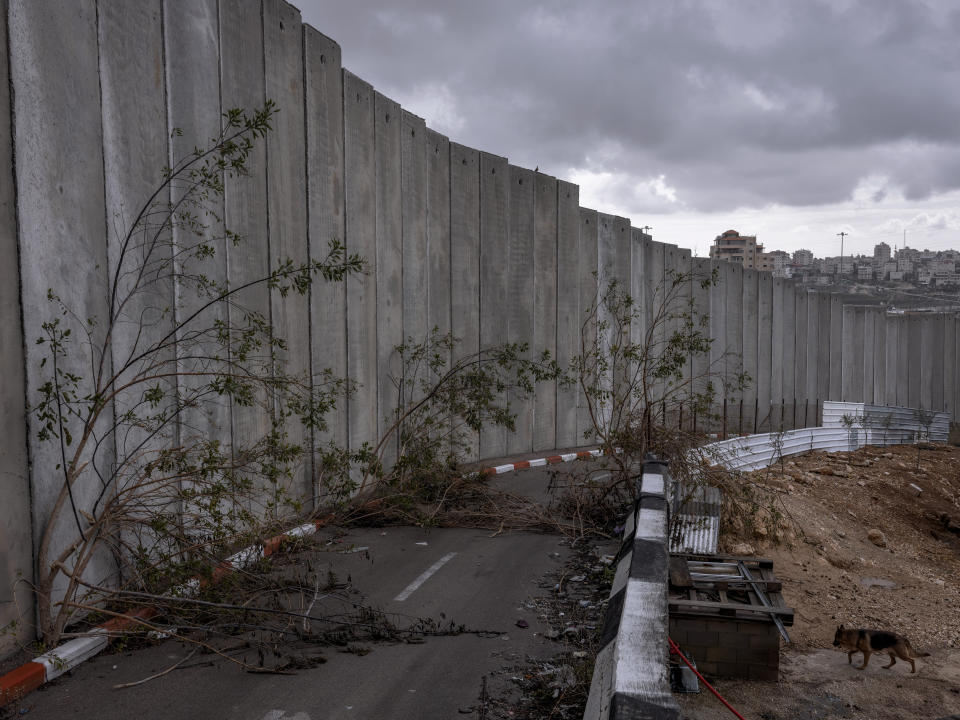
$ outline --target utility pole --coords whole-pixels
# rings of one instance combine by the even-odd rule
[[[843,246],[844,238],[847,233],[843,231],[837,234],[841,239],[841,250],[839,268],[840,281],[842,284],[842,277],[843,273],[842,269],[843,257],[844,253],[843,252]]]

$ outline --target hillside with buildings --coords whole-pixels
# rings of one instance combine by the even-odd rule
[[[821,258],[815,257],[809,249],[798,249],[791,254],[781,250],[765,251],[756,236],[744,235],[735,230],[728,230],[716,237],[710,248],[710,257],[740,264],[745,268],[767,271],[780,278],[792,278],[802,284],[830,291],[869,296],[895,310],[911,310],[960,308],[960,250],[919,250],[905,246],[894,251],[885,241],[875,245],[873,255],[847,255]]]

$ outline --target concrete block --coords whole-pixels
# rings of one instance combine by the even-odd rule
[[[938,362],[942,362],[942,350],[938,355],[936,344],[936,317],[925,313],[920,319],[921,323],[920,350],[920,391],[919,406],[913,406],[929,410],[933,408],[935,366]]]
[[[197,2],[164,4],[163,38],[165,42],[164,56],[166,63],[166,114],[163,127],[169,122],[170,129],[168,165],[190,155],[194,148],[203,146],[219,133],[221,120],[220,95],[218,12],[216,0],[203,0]],[[201,407],[184,409],[180,426],[181,442],[188,443],[200,438],[218,439],[226,448],[232,446],[231,409],[227,399],[216,400],[208,397]],[[223,237],[223,224],[212,216],[207,218],[209,229],[203,233],[203,241],[215,245],[215,256],[196,262],[198,269],[214,282],[223,284],[227,278],[227,245]],[[200,310],[206,302],[193,291],[181,288],[176,297],[177,317],[186,318]],[[205,309],[196,319],[197,327],[208,327],[218,320],[227,321],[227,307],[222,303]],[[203,379],[186,376],[177,379],[182,393],[192,393],[206,384]],[[178,247],[184,247],[197,241],[196,236],[189,230],[175,228],[173,238]],[[211,199],[211,208],[219,217],[223,217],[223,199]],[[181,359],[178,366],[189,373],[197,367],[196,363]],[[210,343],[209,350],[216,353],[217,343]],[[175,202],[180,198],[175,192],[170,199]],[[178,128],[179,134],[172,133],[172,128]]]
[[[843,325],[844,312],[842,299],[836,295],[830,295],[830,364],[829,396],[825,399],[834,400],[841,400],[843,396],[842,369],[844,360]]]
[[[874,323],[875,313],[872,308],[863,308],[863,340],[859,347],[862,348],[863,362],[862,387],[860,398],[862,402],[873,403],[873,386],[874,364],[873,360],[874,342]]]
[[[451,142],[450,149],[450,256],[451,326],[453,335],[460,340],[454,354],[454,360],[475,355],[480,349],[481,268],[480,181],[480,153],[476,150]],[[468,447],[465,451],[467,461],[479,460],[479,435],[468,430]]]
[[[817,392],[818,406],[818,420],[822,418],[822,401],[829,399],[830,391],[832,333],[831,326],[831,294],[816,292],[816,296],[818,300],[819,312],[819,341],[817,351],[817,368],[818,382]]]
[[[404,295],[403,286],[403,207],[401,191],[401,142],[403,125],[400,105],[379,93],[374,92],[374,111],[376,219],[376,321],[377,437],[382,439],[399,411],[396,384],[403,372],[402,361],[394,349],[404,341],[403,326]],[[388,442],[383,458],[386,465],[392,464],[397,449],[396,437]],[[424,314],[423,305],[419,303],[419,320],[422,326]]]
[[[340,46],[311,27],[304,26],[305,113],[308,234],[311,260],[324,260],[331,240],[345,242],[344,145],[344,93]],[[310,331],[312,371],[316,375],[328,369],[338,377],[347,377],[347,282],[328,283],[320,279],[313,282],[310,295]],[[344,448],[348,446],[347,400],[344,399],[326,415],[327,430],[315,433],[314,442],[317,447],[330,442]]]
[[[270,270],[269,242],[263,240],[268,237],[267,148],[262,142],[255,145],[248,158],[249,176],[225,178],[225,226],[243,238],[239,244],[230,244],[227,249],[228,281],[233,287],[265,278]],[[239,108],[249,111],[263,106],[265,100],[264,51],[261,3],[257,0],[241,0],[235,3],[220,4],[221,100],[223,108]],[[235,452],[239,452],[264,436],[270,430],[270,409],[266,407],[266,397],[261,392],[252,406],[235,405],[232,410],[233,437]],[[236,304],[251,312],[259,313],[266,318],[270,318],[270,292],[265,284],[256,284],[234,295]],[[244,326],[244,318],[233,312],[231,324]]]
[[[692,264],[693,259],[691,250],[687,248],[677,248],[675,269],[680,273],[677,279],[683,279],[678,289],[675,313],[679,316],[676,321],[676,331],[683,331],[686,320],[682,316],[690,312],[693,293]],[[682,428],[691,428],[692,414],[693,391],[691,383],[692,379],[692,355],[688,354],[687,360],[684,365],[679,396]]]
[[[424,120],[404,110],[401,114],[400,144],[401,148],[400,179],[402,254],[402,341],[422,342],[427,338],[433,326],[429,324],[428,309],[430,286],[430,270],[427,233],[427,146],[426,126]]]
[[[348,401],[348,443],[351,450],[359,449],[364,442],[375,443],[378,431],[377,394],[377,301],[376,194],[376,162],[374,148],[374,92],[372,86],[343,69],[344,135],[344,179],[345,243],[349,253],[359,253],[368,263],[366,274],[349,277],[346,283],[347,375],[359,385]]]
[[[275,101],[281,110],[273,120],[273,130],[266,138],[267,159],[270,266],[272,271],[290,259],[297,265],[307,263],[310,252],[307,233],[305,148],[304,103],[304,66],[302,25],[299,10],[282,0],[265,0],[263,7],[264,61],[266,96]],[[271,318],[276,335],[286,340],[286,349],[278,352],[278,369],[296,377],[308,377],[311,371],[311,345],[309,331],[310,295],[290,292],[285,298],[276,290],[270,294]],[[311,459],[308,453],[307,461],[296,470],[291,480],[293,497],[308,499],[313,497]],[[288,442],[307,448],[312,447],[312,439],[307,429],[296,418],[287,425]]]
[[[884,353],[885,357],[884,394],[884,404],[891,406],[897,406],[898,368],[899,320],[896,316],[886,315],[884,319],[885,333]]]
[[[773,278],[772,299],[772,359],[771,382],[771,431],[777,431],[782,429],[783,415],[783,406],[785,402],[783,378],[785,359],[790,358],[784,352],[787,327],[784,322],[785,310],[785,280],[781,278]],[[791,325],[790,332],[794,331]]]
[[[782,368],[783,384],[783,395],[786,405],[783,412],[783,428],[788,430],[795,428],[796,386],[797,329],[796,325],[797,317],[796,305],[797,293],[796,286],[792,280],[784,280],[783,297],[783,364]]]
[[[547,350],[553,359],[557,357],[558,295],[557,281],[558,273],[558,186],[556,178],[535,172],[534,179],[534,218],[533,333],[531,339],[531,348],[535,355]],[[533,451],[557,448],[557,382],[538,384],[534,401]]]
[[[716,282],[709,287],[709,331],[712,342],[709,356],[711,379],[716,390],[716,397],[713,413],[718,416],[722,413],[723,403],[725,396],[726,321],[724,274],[724,261],[711,260],[711,276],[716,278]],[[722,430],[722,418],[714,423],[711,429]]]
[[[557,195],[557,358],[562,368],[569,368],[572,360],[581,353],[580,330],[582,318],[579,293],[579,187],[571,183],[559,180]],[[577,431],[577,418],[578,388],[574,386],[557,389],[556,430],[556,448],[567,448],[581,444]]]
[[[932,344],[930,351],[932,394],[930,409],[940,411],[944,410],[944,363],[945,357],[944,344],[945,336],[944,321],[945,317],[941,312],[931,318],[933,329]]]
[[[956,350],[956,334],[955,315],[947,314],[944,318],[943,325],[944,339],[943,362],[944,382],[943,397],[943,410],[950,413],[952,417],[956,414],[955,398],[956,366],[957,359]]]
[[[46,296],[52,288],[80,318],[97,317],[94,342],[103,342],[107,316],[107,227],[105,221],[102,128],[98,63],[98,33],[95,2],[83,0],[66,5],[50,0],[15,0],[7,4],[8,57],[14,117],[21,119],[13,127],[19,232],[20,291],[24,323],[27,402],[33,404],[40,398],[35,389],[49,378],[49,369],[40,367],[48,346],[35,344],[42,322],[62,315]],[[56,467],[61,462],[60,449],[55,443],[37,441],[38,421],[30,414],[27,435],[30,451],[30,480],[34,543],[39,543],[64,482]],[[93,391],[80,340],[84,329],[63,317],[78,341],[60,368],[83,375],[79,393]],[[55,558],[76,538],[75,522],[68,509],[66,516],[52,523],[50,557]],[[74,498],[80,508],[88,510],[100,487],[95,477],[86,476],[73,485]],[[110,584],[116,575],[116,562],[105,553],[94,558],[89,566],[89,577]],[[104,467],[110,467],[114,456],[112,442],[105,437],[94,459]],[[54,590],[53,602],[58,602],[65,587],[61,582]],[[13,527],[23,532],[24,516]],[[4,478],[3,485],[16,484],[13,478]],[[11,313],[15,305],[4,305],[4,312]],[[113,417],[108,411],[104,427]]]
[[[668,324],[665,318],[667,310],[666,245],[656,241],[650,241],[650,254],[647,273],[650,290],[650,320],[651,352],[653,357],[660,357],[668,337]],[[660,405],[664,392],[664,382],[655,379],[651,384],[651,399],[655,405]],[[662,407],[651,408],[652,416],[662,422]]]
[[[427,171],[427,252],[429,268],[427,287],[428,291],[427,328],[438,327],[442,333],[451,332],[451,224],[450,201],[450,141],[444,136],[427,127],[426,132]]]
[[[795,286],[795,320],[794,377],[795,389],[794,393],[796,413],[794,417],[794,427],[804,427],[803,411],[806,401],[807,375],[808,319],[808,303],[806,290],[802,287]]]
[[[923,351],[924,317],[914,315],[906,317],[908,337],[907,350],[908,386],[908,398],[907,407],[916,408],[923,407],[923,390],[922,379],[924,374],[923,369]]]
[[[483,153],[480,157],[480,229],[481,233],[480,254],[480,347],[486,349],[509,341],[509,316],[507,304],[508,290],[508,275],[505,267],[509,260],[509,171],[506,159]],[[501,428],[488,428],[481,432],[480,445],[481,458],[503,457],[507,452],[507,432]]]
[[[772,397],[773,347],[773,278],[770,272],[760,272],[758,276],[757,317],[757,349],[758,355],[756,385],[758,415],[757,428],[759,432],[769,432],[772,427],[771,407]]]
[[[806,341],[805,345],[806,357],[806,380],[804,394],[805,406],[815,408],[819,398],[818,388],[819,370],[818,355],[820,344],[819,297],[817,293],[804,291],[807,306]],[[811,417],[809,412],[804,421],[804,426],[817,426],[815,409]]]
[[[6,480],[0,483],[0,577],[7,579],[0,590],[0,627],[17,621],[17,630],[0,636],[0,657],[5,657],[32,639],[29,626],[33,621],[33,600],[27,586],[33,581],[32,534],[30,507],[30,480],[27,462],[27,421],[24,408],[27,396],[23,360],[23,340],[19,291],[16,202],[14,190],[13,143],[10,109],[10,85],[2,81],[0,88],[0,145],[0,256],[8,259],[0,265],[0,347],[7,349],[0,357],[0,434],[4,439],[3,451],[0,455],[0,473]],[[0,13],[0,78],[10,78],[6,13]],[[20,573],[26,582],[15,588],[11,581]]]
[[[743,269],[742,302],[742,330],[743,368],[750,378],[749,383],[743,393],[745,431],[753,433],[758,431],[759,418],[759,379],[760,375],[759,354],[759,276],[767,273],[752,269]]]
[[[534,254],[535,239],[534,235],[535,215],[534,210],[535,186],[535,175],[532,171],[511,165],[509,169],[509,231],[508,240],[506,305],[509,343],[529,343],[534,336],[535,281]],[[507,447],[509,454],[532,452],[533,443],[534,401],[532,397],[517,396],[510,404],[516,415],[515,431],[507,434]]]
[[[856,310],[854,306],[843,306],[842,362],[841,381],[842,386],[841,399],[848,402],[856,402],[859,395],[859,389],[862,385],[862,380],[856,374],[856,365],[858,361],[862,369],[862,359],[856,351],[855,341],[856,333]],[[861,341],[862,339],[862,321],[861,323]]]
[[[881,405],[885,403],[886,349],[886,332],[885,309],[879,308],[874,311],[873,376],[873,402]]]
[[[709,281],[711,269],[711,261],[707,258],[692,258],[691,263],[691,273],[692,309],[696,329],[709,337],[709,324],[705,328],[699,324],[700,320],[704,319],[709,323],[710,308],[710,290]],[[700,395],[707,391],[707,385],[710,381],[710,356],[709,352],[694,355],[691,362],[692,384],[693,394]],[[701,412],[695,418],[691,418],[691,422],[696,424],[696,431],[705,431],[709,426],[708,418],[704,417]]]
[[[599,272],[598,261],[598,215],[596,211],[580,207],[579,216],[579,266],[578,289],[582,342],[589,353],[596,340],[596,323],[595,306],[598,296],[597,278],[595,274]],[[595,437],[593,425],[587,404],[588,400],[581,392],[578,396],[577,429],[578,445],[587,444]]]

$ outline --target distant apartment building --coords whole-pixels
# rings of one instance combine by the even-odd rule
[[[858,280],[872,280],[874,276],[873,262],[862,262],[856,264],[856,275]]]
[[[891,255],[891,248],[887,243],[882,242],[874,246],[873,258],[882,262],[890,261]]]
[[[760,257],[763,253],[763,245],[757,243],[756,236],[745,236],[734,230],[729,230],[716,237],[714,243],[710,248],[710,257],[740,264],[745,268],[758,268]]]
[[[798,249],[793,254],[793,260],[794,264],[803,267],[808,267],[814,264],[814,256],[811,250],[803,249]]]

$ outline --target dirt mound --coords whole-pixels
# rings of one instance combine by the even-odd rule
[[[960,710],[960,448],[944,445],[869,447],[850,453],[815,452],[786,459],[782,464],[746,475],[743,481],[773,500],[772,506],[783,513],[785,532],[772,533],[762,526],[741,526],[721,537],[726,549],[745,542],[773,561],[787,601],[796,611],[791,644],[782,646],[781,683],[720,682],[739,702],[734,705],[749,718],[941,717]],[[917,675],[909,675],[909,664],[900,663],[891,670],[882,670],[876,657],[863,673],[848,665],[846,655],[832,648],[833,631],[839,625],[881,628],[904,634],[919,651],[930,651],[933,656],[919,661]],[[726,712],[711,696],[684,697],[683,706],[691,718],[727,717]],[[714,703],[722,712],[714,715]]]

